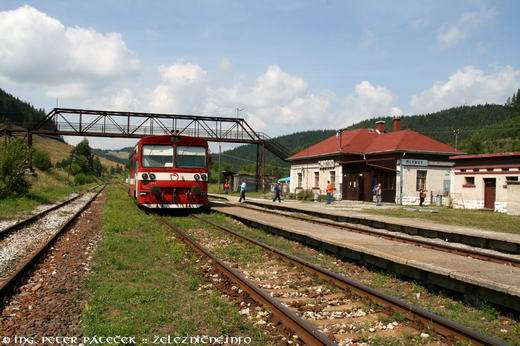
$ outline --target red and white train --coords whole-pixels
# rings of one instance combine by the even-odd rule
[[[129,193],[139,205],[148,208],[199,208],[208,204],[207,190],[208,174],[208,142],[199,138],[166,135],[164,136],[153,136],[141,138],[130,155],[129,174]]]

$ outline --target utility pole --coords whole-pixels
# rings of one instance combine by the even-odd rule
[[[222,190],[221,189],[220,185],[221,165],[221,145],[219,142],[219,154],[218,171],[218,191]]]
[[[460,133],[460,129],[455,129],[457,130],[453,130],[453,133],[455,137],[455,149],[458,150],[458,137]]]
[[[236,107],[238,108],[236,108],[237,118],[239,118],[239,114],[241,110],[242,111],[245,109],[243,108]]]

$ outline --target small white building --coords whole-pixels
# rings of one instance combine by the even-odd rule
[[[452,192],[451,196],[454,208],[481,209],[493,210],[500,212],[506,212],[513,215],[520,215],[520,152],[508,152],[504,153],[469,155],[459,155],[450,157],[455,165],[451,175]]]

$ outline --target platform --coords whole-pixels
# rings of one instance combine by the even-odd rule
[[[389,216],[373,215],[345,209],[330,207],[323,203],[315,202],[305,202],[289,200],[285,200],[281,203],[263,199],[248,198],[245,202],[266,208],[274,208],[286,211],[303,213],[313,216],[346,223],[359,224],[375,228],[404,233],[410,235],[416,235],[428,238],[435,238],[457,243],[513,254],[520,254],[520,234],[491,231],[455,225],[450,225],[432,222],[425,220],[393,217]],[[232,202],[238,202],[238,197],[212,194],[209,197],[226,198]]]
[[[422,247],[349,231],[330,226],[319,226],[305,221],[288,218],[283,216],[235,206],[213,206],[212,210],[225,214],[251,226],[258,227],[265,230],[325,251],[333,253],[340,257],[378,267],[421,282],[426,285],[436,286],[460,293],[469,301],[474,302],[482,300],[516,311],[520,311],[520,268],[481,260]]]

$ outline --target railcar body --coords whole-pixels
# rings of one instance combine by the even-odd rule
[[[130,156],[129,173],[129,195],[135,199],[138,205],[148,208],[200,208],[208,203],[207,189],[208,175],[208,162],[209,158],[207,141],[202,139],[184,136],[171,136],[167,135],[145,137],[139,140]]]

